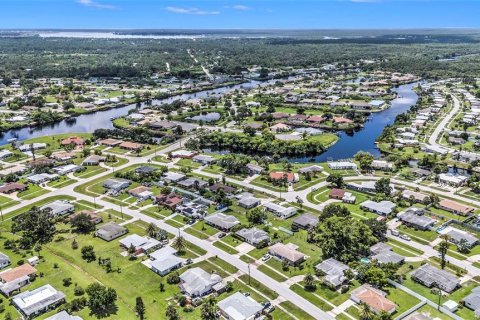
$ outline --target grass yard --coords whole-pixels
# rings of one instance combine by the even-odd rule
[[[28,186],[27,190],[18,193],[17,196],[23,200],[30,200],[46,194],[50,192],[49,190],[43,188],[38,185],[34,184],[28,184]]]
[[[213,244],[213,245],[230,254],[235,255],[233,254],[238,254],[238,251],[235,249],[227,245],[221,241],[215,241]]]
[[[315,319],[306,312],[294,304],[289,301],[285,301],[281,303],[280,302],[280,306],[299,319],[304,320],[313,320]]]

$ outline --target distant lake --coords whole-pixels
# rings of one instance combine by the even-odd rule
[[[216,112],[209,112],[211,113],[202,114],[192,117],[186,118],[191,120],[198,121],[211,122],[219,120],[221,116],[220,113]]]

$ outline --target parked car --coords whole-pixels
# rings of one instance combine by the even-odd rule
[[[271,306],[271,302],[267,301],[265,302],[262,303],[262,304],[264,308],[265,309]]]
[[[391,232],[392,235],[395,236],[399,236],[400,234],[398,230],[396,230],[392,229]]]
[[[275,310],[275,306],[273,305],[271,305],[263,310],[265,310],[265,312],[270,313],[274,311]]]
[[[262,257],[262,261],[266,261],[270,259],[272,257],[268,254],[266,254]]]
[[[194,263],[193,262],[193,260],[191,259],[187,259],[185,263],[187,265]]]
[[[222,238],[226,236],[226,233],[223,232],[219,234],[218,237],[218,238]]]
[[[404,234],[400,235],[400,238],[404,240],[409,241],[411,240],[410,237]]]
[[[248,292],[243,292],[243,294],[245,297],[249,297],[250,295],[250,293]]]

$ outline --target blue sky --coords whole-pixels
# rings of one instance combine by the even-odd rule
[[[305,29],[346,28],[456,28],[463,27],[476,28],[480,27],[480,0],[297,0],[249,0],[241,1],[227,0],[221,1],[211,0],[69,0],[0,0],[0,28],[123,28],[127,29],[144,28],[219,29],[242,28]]]

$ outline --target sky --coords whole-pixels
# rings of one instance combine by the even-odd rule
[[[64,28],[77,29],[371,29],[394,28],[480,28],[480,0],[300,0],[246,0],[242,1],[228,0],[48,0],[0,0],[0,29],[34,29],[39,28],[60,29]]]

